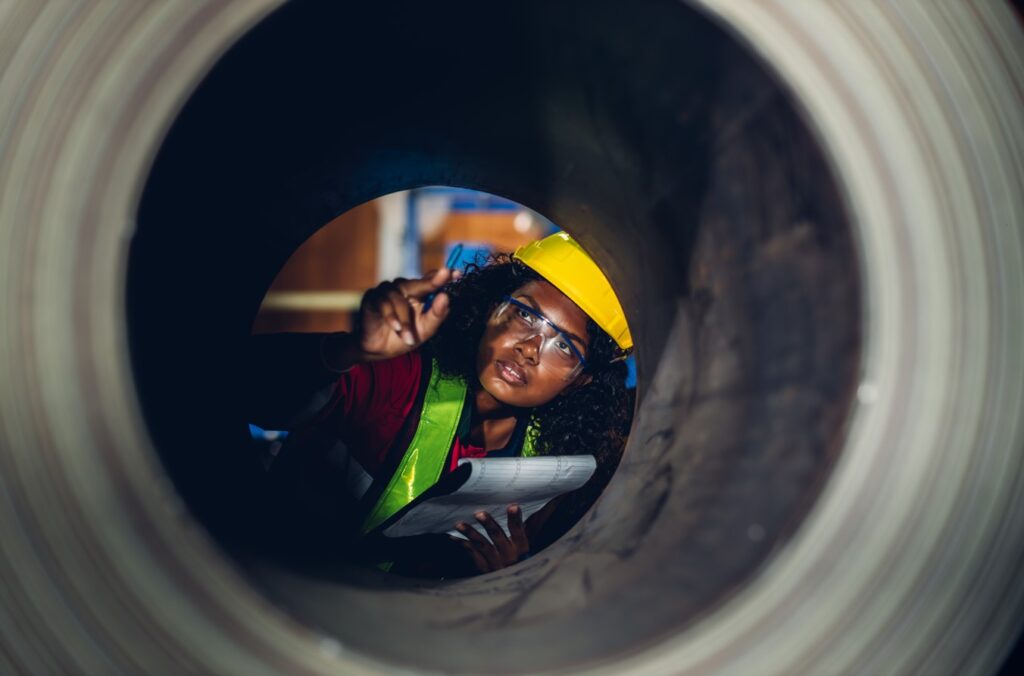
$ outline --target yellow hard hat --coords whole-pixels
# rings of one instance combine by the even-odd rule
[[[633,341],[620,302],[606,277],[594,261],[571,236],[563,232],[559,232],[542,239],[532,242],[517,249],[512,256],[537,272],[573,301],[607,333],[622,350],[632,349]]]

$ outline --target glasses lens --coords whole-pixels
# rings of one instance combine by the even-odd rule
[[[569,338],[547,321],[536,311],[529,307],[511,300],[503,303],[497,310],[495,315],[507,331],[518,341],[523,341],[540,336],[541,340],[539,349],[540,365],[556,371],[567,379],[574,377],[582,369],[582,363],[576,347],[571,343]]]

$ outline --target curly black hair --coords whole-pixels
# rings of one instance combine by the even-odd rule
[[[539,455],[593,454],[598,461],[598,470],[590,485],[603,488],[617,465],[631,423],[632,398],[625,385],[628,368],[617,358],[621,353],[612,338],[588,317],[587,327],[590,338],[584,372],[590,376],[589,382],[578,387],[570,388],[548,403],[533,409],[530,422],[536,431],[534,446]],[[495,253],[479,264],[470,264],[462,277],[444,288],[451,300],[449,316],[429,343],[429,348],[441,371],[447,375],[461,377],[471,384],[476,382],[476,357],[489,317],[505,296],[532,280],[543,279],[539,274],[506,253]]]

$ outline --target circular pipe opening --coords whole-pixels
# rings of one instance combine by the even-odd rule
[[[701,15],[674,2],[525,4],[485,10],[466,4],[438,13],[412,3],[383,7],[297,2],[261,23],[225,56],[193,95],[168,135],[146,184],[129,261],[128,314],[133,366],[147,424],[167,470],[190,509],[265,594],[301,621],[336,638],[342,645],[388,662],[441,670],[538,671],[594,662],[641,649],[684,626],[740,586],[797,527],[824,483],[840,448],[858,367],[861,310],[855,248],[830,169],[786,91],[737,42]],[[574,234],[604,268],[622,297],[637,344],[638,403],[629,445],[611,486],[581,522],[542,555],[504,572],[458,582],[417,582],[344,567],[298,569],[252,553],[259,536],[243,474],[246,428],[236,393],[242,370],[260,367],[236,359],[267,286],[286,259],[316,229],[347,209],[387,192],[430,184],[468,187],[506,196],[548,216]]]
[[[351,516],[359,512],[363,501],[351,502],[362,487],[352,479],[373,461],[352,444],[352,435],[364,439],[366,432],[348,428],[325,446],[308,443],[311,431],[301,424],[287,423],[294,405],[309,406],[308,400],[296,401],[292,395],[324,387],[323,381],[303,386],[302,381],[320,371],[317,342],[327,332],[351,332],[358,318],[363,293],[387,279],[423,277],[425,271],[447,266],[465,272],[488,266],[499,257],[562,230],[546,217],[494,194],[445,186],[430,186],[383,196],[348,211],[323,226],[295,251],[275,278],[255,317],[247,359],[260,366],[252,371],[243,388],[253,449],[250,460],[266,470],[249,503],[262,510],[252,518],[261,522],[257,556],[286,556],[294,566],[297,559],[313,563],[320,572],[335,565],[328,557],[375,567],[367,558],[372,550],[381,556],[379,538],[356,543],[340,536],[352,530]],[[626,442],[605,448],[595,446],[587,435],[593,427],[614,423],[622,436],[629,430],[635,405],[635,355],[629,355],[614,370],[620,389],[598,414],[588,406],[577,412],[589,417],[584,428],[557,429],[556,455],[591,454],[599,464],[586,486],[563,497],[554,513],[526,523],[531,526],[530,551],[534,556],[563,535],[591,507],[614,473]],[[448,549],[443,537],[427,537],[400,544],[401,565],[392,563],[387,572],[421,578],[448,579],[473,575],[470,559],[459,549]],[[312,337],[284,343],[265,334],[304,333]],[[435,535],[454,529],[454,519]],[[287,359],[281,351],[285,344],[292,345]]]

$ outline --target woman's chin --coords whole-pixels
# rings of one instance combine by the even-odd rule
[[[537,404],[526,390],[526,384],[510,384],[498,374],[493,373],[483,375],[480,379],[480,383],[484,390],[500,403],[512,407],[520,408],[536,406]]]

